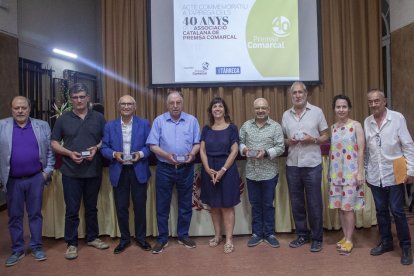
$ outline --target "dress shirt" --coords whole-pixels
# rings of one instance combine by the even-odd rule
[[[313,137],[318,138],[321,132],[329,128],[322,110],[318,107],[313,105],[308,102],[304,111],[298,118],[293,107],[284,112],[282,120],[282,127],[285,137],[289,138],[293,138],[297,132],[301,132],[305,133]],[[299,144],[289,146],[288,151],[288,155],[286,164],[289,166],[306,167],[315,167],[322,163],[321,151],[319,144]]]
[[[386,116],[379,128],[372,114],[364,120],[365,135],[366,143],[364,161],[367,182],[372,185],[379,186],[390,186],[401,183],[395,183],[393,168],[393,160],[397,159],[403,156],[407,159],[407,174],[414,177],[414,144],[412,138],[409,133],[404,116],[398,112],[386,109]]]
[[[281,155],[285,151],[283,132],[280,124],[269,118],[262,127],[257,126],[255,119],[247,120],[240,129],[240,152],[244,157],[243,150],[245,148],[256,150],[266,150],[269,156],[262,159],[247,158],[246,169],[246,178],[255,181],[268,180],[274,178],[278,173],[278,163],[276,157]]]
[[[131,122],[125,123],[123,121],[121,117],[121,124],[123,143],[123,152],[127,154],[130,154],[131,145],[132,129],[133,118],[132,119],[132,116],[130,121]],[[133,163],[131,161],[127,161],[122,164],[124,165],[129,165]]]
[[[123,122],[122,118],[120,119],[121,123],[122,136],[123,140],[123,152],[127,154],[131,154],[131,144],[132,132],[133,122],[133,118],[132,116],[130,122],[126,123]],[[142,158],[144,157],[144,153],[141,151],[138,152],[140,158]],[[123,165],[129,165],[133,163],[129,161],[128,161],[126,162],[124,162]],[[115,152],[113,152],[113,158],[115,158]]]
[[[155,119],[147,140],[147,145],[157,145],[163,150],[169,153],[174,153],[177,155],[185,155],[190,153],[194,144],[200,144],[200,128],[197,119],[193,116],[184,112],[181,112],[180,118],[175,122],[168,111]],[[165,159],[157,155],[157,159],[162,162],[167,162]]]

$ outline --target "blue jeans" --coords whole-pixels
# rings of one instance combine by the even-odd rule
[[[156,199],[157,219],[157,223],[159,235],[157,240],[161,243],[164,243],[168,241],[168,223],[173,186],[176,185],[177,192],[178,210],[177,235],[179,239],[187,238],[192,216],[192,192],[194,172],[194,164],[187,164],[176,167],[172,165],[162,162],[158,162],[156,170]]]
[[[135,235],[136,240],[141,242],[145,241],[146,235],[146,211],[147,189],[147,183],[138,183],[133,166],[123,166],[119,181],[118,182],[118,186],[113,188],[119,228],[121,233],[121,238],[120,243],[126,244],[126,243],[130,242],[129,220],[129,216],[130,194],[133,202],[134,217]]]
[[[323,207],[321,189],[322,166],[320,165],[314,167],[304,167],[286,166],[286,173],[293,216],[295,222],[296,232],[299,237],[307,238],[311,235],[312,240],[319,241],[323,241]],[[307,211],[306,213],[305,200],[305,191],[306,193],[306,199]],[[308,228],[308,222],[309,220],[310,232]]]
[[[43,217],[41,212],[43,193],[45,181],[42,173],[40,172],[30,177],[19,179],[9,178],[7,185],[7,206],[9,219],[8,226],[12,242],[12,252],[23,252],[25,248],[23,225],[24,215],[24,210],[25,204],[28,216],[30,235],[30,246],[32,250],[34,250],[42,247],[42,227]]]
[[[405,197],[404,185],[397,185],[386,187],[381,187],[369,185],[373,195],[376,208],[376,215],[380,234],[382,242],[387,244],[392,243],[393,239],[391,231],[391,226],[390,209],[394,218],[398,237],[401,247],[411,246],[411,240],[410,233],[405,213],[403,209]]]
[[[67,244],[77,246],[78,242],[79,211],[81,202],[83,197],[85,212],[86,235],[87,243],[94,240],[99,236],[99,231],[97,217],[97,199],[101,184],[101,177],[89,178],[75,178],[62,175],[62,179],[66,209],[65,214],[65,225],[64,238]]]
[[[249,200],[252,207],[252,233],[260,237],[265,238],[275,233],[275,208],[273,203],[275,196],[275,190],[278,180],[278,174],[274,178],[267,180],[256,181],[252,180],[246,178],[248,190]]]

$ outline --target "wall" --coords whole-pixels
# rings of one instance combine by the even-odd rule
[[[413,137],[414,135],[414,111],[414,98],[411,96],[414,90],[414,84],[413,80],[414,72],[414,1],[410,0],[390,0],[390,13],[391,37],[391,68],[392,90],[392,105],[394,109],[404,114],[407,121],[408,127]]]
[[[2,4],[0,8],[0,32],[13,36],[17,37],[18,32],[17,21],[17,0],[10,0],[6,1],[4,0],[0,0],[0,4]]]
[[[42,63],[45,68],[51,68],[55,71],[53,76],[61,78],[64,69],[68,69],[78,71],[95,75],[99,75],[98,71],[94,68],[81,61],[74,61],[57,55],[52,52],[52,48],[58,48],[70,51],[75,53],[83,59],[89,61],[93,64],[100,64],[101,60],[100,17],[100,0],[73,0],[69,1],[63,0],[18,0],[18,19],[19,53],[20,57],[36,61]]]
[[[9,103],[12,97],[18,94],[18,43],[17,36],[18,32],[17,25],[17,0],[0,0],[0,4],[7,6],[5,7],[0,7],[0,119],[9,116],[10,112]],[[0,190],[0,207],[6,202],[4,193]]]
[[[410,24],[414,22],[414,1],[412,0],[389,0],[390,8],[390,28],[391,32],[392,32]]]

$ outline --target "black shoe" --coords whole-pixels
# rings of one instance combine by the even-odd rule
[[[181,245],[183,245],[188,248],[194,248],[196,247],[196,243],[194,241],[187,237],[187,238],[178,239],[178,243]]]
[[[318,241],[314,240],[313,242],[312,240],[310,251],[313,252],[320,252],[322,249],[322,241]]]
[[[122,252],[128,247],[132,244],[129,242],[126,243],[120,242],[116,248],[114,250],[114,254],[118,254]]]
[[[310,241],[310,240],[304,237],[301,236],[299,237],[291,242],[290,241],[289,247],[293,248],[297,248],[305,244],[305,243],[309,243]]]
[[[401,264],[404,265],[411,265],[413,263],[412,252],[411,247],[403,247],[402,249]]]
[[[161,242],[163,243],[157,242],[152,249],[152,253],[154,254],[158,254],[162,252],[164,248],[168,246],[168,242]]]
[[[149,251],[151,250],[151,246],[148,242],[144,240],[145,241],[138,241],[136,242],[137,246],[141,248],[141,249],[145,251]]]
[[[370,254],[373,256],[378,256],[383,254],[384,253],[391,251],[393,251],[393,244],[391,243],[385,243],[381,242],[378,246],[371,249]]]

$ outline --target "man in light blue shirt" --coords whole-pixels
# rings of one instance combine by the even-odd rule
[[[193,162],[199,150],[200,136],[200,131],[197,119],[193,116],[182,111],[184,99],[182,94],[178,91],[171,91],[167,97],[167,112],[157,117],[154,121],[147,142],[150,147],[151,151],[155,153],[158,160],[156,172],[156,197],[157,223],[159,234],[157,242],[153,248],[152,253],[156,254],[161,253],[168,244],[168,222],[173,185],[176,185],[178,200],[178,217],[177,230],[178,242],[188,248],[195,248],[197,244],[188,237],[188,235],[192,214],[192,188],[194,172],[194,167]]]

